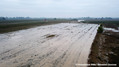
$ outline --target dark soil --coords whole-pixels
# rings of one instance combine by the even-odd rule
[[[103,34],[99,33],[97,34],[95,39],[92,45],[91,50],[91,54],[90,52],[88,63],[91,64],[91,63],[98,64],[96,63],[103,64],[117,64],[117,67],[119,67],[119,33],[109,32],[104,32]]]

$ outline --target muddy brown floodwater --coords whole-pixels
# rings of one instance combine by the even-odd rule
[[[87,63],[88,57],[88,56],[90,52],[91,45],[94,39],[97,32],[98,25],[94,24],[75,23],[60,23],[58,24],[42,26],[41,26],[34,28],[13,32],[2,34],[0,34],[0,67],[79,67],[81,66],[76,66],[76,64],[80,64]]]

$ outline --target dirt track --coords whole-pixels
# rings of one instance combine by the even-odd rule
[[[94,24],[73,23],[72,23],[59,23],[61,24],[56,24],[52,25],[42,26],[25,30],[18,31],[4,34],[0,34],[0,67],[81,67],[79,66],[74,65],[76,64],[87,63],[88,57],[90,51],[91,45],[94,39],[97,32],[98,25]]]

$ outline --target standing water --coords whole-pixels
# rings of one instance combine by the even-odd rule
[[[2,34],[0,34],[0,67],[38,67],[75,67],[77,63],[78,64],[86,64],[87,62],[88,56],[90,52],[91,45],[96,35],[97,31],[98,25],[94,24],[74,23],[59,23],[61,24],[56,24],[52,25],[42,26],[25,30],[21,30],[19,31]]]

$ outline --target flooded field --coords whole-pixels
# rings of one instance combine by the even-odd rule
[[[0,34],[0,67],[81,67],[75,65],[78,64],[87,63],[88,57],[88,56],[90,52],[91,45],[94,39],[97,32],[98,25],[94,24],[75,23],[60,23],[58,24],[42,26],[41,26],[34,28],[24,30],[13,32],[2,34]]]

